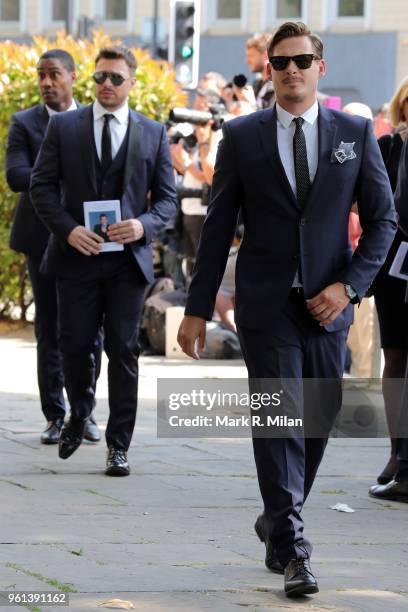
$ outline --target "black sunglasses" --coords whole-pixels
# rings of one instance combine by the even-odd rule
[[[120,86],[127,80],[132,77],[125,78],[121,74],[113,72],[101,71],[96,71],[92,76],[93,80],[99,85],[103,84],[108,78],[109,78],[113,86],[117,87]]]
[[[286,69],[289,64],[292,59],[298,68],[303,70],[311,67],[313,60],[320,60],[321,58],[313,54],[301,54],[293,56],[272,56],[268,58],[274,70],[279,71]]]

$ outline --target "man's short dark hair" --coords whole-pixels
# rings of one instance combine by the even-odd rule
[[[66,51],[61,49],[56,48],[54,49],[50,49],[45,52],[40,56],[39,61],[43,60],[52,59],[56,59],[60,61],[63,65],[66,70],[70,72],[75,72],[75,63],[73,58],[71,54]]]
[[[320,37],[311,31],[305,23],[301,22],[286,22],[281,25],[270,40],[267,50],[268,54],[268,58],[272,56],[274,47],[283,40],[287,38],[305,36],[309,38],[313,45],[315,53],[319,58],[323,58],[323,43]]]
[[[136,72],[135,71],[137,67],[137,62],[135,57],[132,51],[126,47],[121,45],[112,45],[114,46],[105,47],[100,50],[95,61],[96,65],[100,59],[123,59],[126,63],[132,72]]]

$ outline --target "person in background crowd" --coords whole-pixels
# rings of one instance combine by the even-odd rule
[[[354,312],[354,322],[350,327],[347,342],[351,352],[352,360],[350,372],[352,376],[366,378],[371,377],[372,371],[374,340],[374,299],[371,297],[364,297],[359,306]],[[357,248],[360,237],[362,233],[362,228],[359,221],[358,208],[358,203],[354,205],[349,217],[349,237],[352,245],[353,251]],[[365,104],[357,102],[351,102],[344,106],[343,111],[351,115],[355,115],[363,117],[372,121],[373,115],[370,107]]]
[[[212,182],[217,149],[222,137],[221,129],[213,131],[213,123],[211,119],[205,126],[195,125],[194,132],[197,139],[197,147],[187,152],[181,139],[179,143],[171,145],[172,161],[175,168],[179,174],[183,175],[183,187],[198,189],[205,185],[210,186]],[[183,198],[181,202],[184,251],[188,258],[194,260],[197,252],[201,231],[207,211],[207,204],[202,198],[196,197]],[[212,105],[222,105],[222,100],[217,90],[208,89],[204,91],[199,87],[193,104],[193,109],[201,111],[208,111]],[[246,86],[239,107],[236,111],[240,116],[255,111],[255,105],[250,106],[249,101],[253,96],[252,86]],[[208,82],[215,82],[213,77],[209,78],[213,73],[208,73],[199,81],[202,85]],[[227,112],[224,117],[225,122],[232,119],[235,115]],[[223,83],[219,77],[218,84]]]
[[[389,103],[384,103],[377,114],[374,118],[374,133],[377,138],[379,138],[382,136],[393,133],[394,127],[390,119],[389,113],[390,111],[390,107]]]
[[[172,161],[175,168],[183,177],[183,186],[187,188],[201,189],[205,184],[211,185],[214,168],[216,150],[218,145],[219,133],[212,131],[212,121],[209,121],[205,126],[198,125],[194,126],[194,132],[197,139],[197,145],[194,149],[186,151],[182,140],[171,146]],[[201,197],[183,198],[181,203],[183,236],[183,248],[185,255],[193,260],[197,251],[201,230],[208,207]],[[204,90],[198,89],[193,105],[194,110],[208,111],[211,105],[220,101],[219,93],[214,90]]]
[[[257,33],[246,41],[245,56],[246,61],[251,71],[255,75],[255,79],[253,83],[253,87],[256,100],[256,107],[260,109],[273,107],[275,100],[275,92],[272,80],[268,77],[267,68],[268,61],[267,52],[267,46],[270,39],[271,35],[267,33]]]
[[[400,382],[404,377],[408,353],[408,305],[405,300],[406,292],[406,281],[389,275],[389,270],[401,242],[408,240],[408,225],[402,226],[400,221],[399,227],[385,262],[375,280],[372,287],[379,320],[381,343],[383,349],[385,362],[383,374],[382,385],[386,413],[391,442],[391,453],[387,463],[377,480],[380,485],[384,485],[393,480],[398,468],[397,451],[397,421],[399,416],[402,387]],[[395,191],[398,181],[399,166],[402,148],[408,132],[408,77],[403,80],[391,99],[389,116],[396,133],[383,135],[378,141],[393,191]],[[408,209],[408,202],[402,200],[400,208],[404,206]],[[398,210],[400,218],[402,213]]]
[[[203,91],[210,90],[216,93],[220,96],[227,83],[226,78],[220,73],[211,71],[204,74],[199,81],[198,86],[198,91]]]
[[[76,110],[78,106],[72,96],[72,88],[75,78],[75,65],[72,56],[62,49],[51,49],[41,55],[37,65],[38,83],[42,102],[28,109],[15,113],[11,120],[5,161],[7,182],[11,190],[21,194],[16,210],[10,237],[10,247],[26,255],[28,270],[33,292],[35,308],[35,319],[34,326],[37,343],[37,376],[42,410],[47,422],[47,426],[40,439],[42,444],[57,444],[64,421],[66,411],[63,390],[64,382],[62,358],[58,343],[57,306],[56,282],[54,277],[43,273],[39,268],[49,239],[49,231],[37,215],[30,199],[29,189],[32,170],[46,131],[50,117],[56,113]],[[101,435],[92,413],[86,424],[84,436],[88,441],[99,442]],[[99,336],[95,349],[97,370],[95,378],[99,376],[102,340]]]

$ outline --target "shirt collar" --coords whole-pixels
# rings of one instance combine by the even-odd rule
[[[56,111],[50,107],[46,104],[45,104],[48,114],[50,117],[58,113],[58,111]],[[70,111],[77,110],[77,106],[75,101],[73,99],[69,108],[68,108],[66,112]]]
[[[108,109],[105,109],[96,99],[93,105],[93,113],[94,121],[96,121],[106,114],[113,114],[116,119],[119,123],[124,124],[128,121],[129,111],[128,101],[126,100],[124,104],[119,108],[112,112]]]
[[[287,128],[291,125],[294,118],[296,118],[296,115],[293,115],[284,109],[276,102],[276,108],[277,116],[278,120],[282,127]],[[305,121],[311,125],[315,124],[318,114],[318,103],[316,100],[311,107],[301,114],[301,116]]]

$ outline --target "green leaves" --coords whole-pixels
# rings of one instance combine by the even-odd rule
[[[94,71],[94,62],[100,47],[121,43],[118,39],[114,41],[100,29],[93,32],[93,40],[76,40],[61,30],[53,41],[43,37],[35,37],[32,46],[20,45],[10,41],[0,42],[0,231],[0,317],[20,315],[24,320],[27,307],[32,303],[32,295],[26,270],[25,257],[8,249],[8,244],[13,215],[18,196],[9,190],[4,173],[4,161],[8,132],[11,116],[16,112],[37,104],[40,100],[37,80],[36,65],[41,54],[49,48],[60,48],[69,52],[74,58],[77,68],[74,86],[74,97],[82,104],[90,104],[94,97],[94,88],[91,76]],[[184,106],[186,102],[186,95],[175,80],[173,71],[167,62],[153,60],[145,50],[133,49],[138,63],[136,74],[136,84],[129,97],[130,106],[153,119],[163,122],[167,120],[170,109],[175,106]],[[16,310],[16,306],[20,306],[21,310]]]

